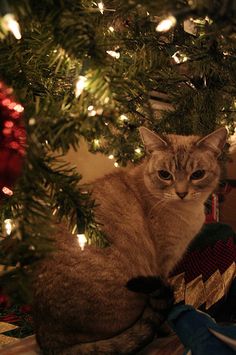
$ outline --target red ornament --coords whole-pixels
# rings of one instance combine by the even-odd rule
[[[9,306],[10,305],[10,301],[8,296],[4,294],[1,294],[0,292],[0,307],[4,308]]]
[[[0,321],[2,322],[13,323],[20,321],[20,317],[15,314],[16,313],[13,313],[0,317]]]
[[[20,310],[21,313],[31,313],[32,309],[32,306],[30,305],[22,305],[19,310]]]
[[[24,110],[23,106],[15,101],[12,94],[13,90],[9,87],[5,86],[3,82],[0,82],[0,201],[5,194],[11,196],[13,193],[12,188],[16,180],[20,175],[22,170],[23,158],[25,154],[26,136],[26,132],[22,122],[22,114]]]
[[[212,223],[219,222],[219,198],[217,193],[213,193],[208,199],[206,203],[206,207],[205,210],[206,216],[205,223]]]

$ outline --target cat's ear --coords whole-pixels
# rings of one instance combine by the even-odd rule
[[[225,144],[227,139],[228,133],[227,129],[223,127],[219,129],[218,129],[210,134],[200,139],[197,143],[197,147],[201,147],[210,149],[211,150],[218,156],[220,155]]]
[[[141,138],[146,149],[149,153],[153,152],[155,150],[161,150],[165,149],[168,145],[166,141],[158,135],[145,127],[140,127],[139,130]]]

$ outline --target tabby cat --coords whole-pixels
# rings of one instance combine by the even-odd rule
[[[204,203],[209,195],[217,186],[220,175],[218,159],[227,138],[226,128],[221,128],[203,138],[196,136],[167,135],[162,137],[141,126],[140,133],[147,152],[147,157],[140,165],[127,170],[121,169],[95,181],[93,185],[93,195],[97,202],[96,215],[110,243],[108,247],[103,249],[93,246],[88,246],[82,251],[78,244],[77,238],[58,224],[58,232],[55,237],[58,248],[39,263],[33,284],[34,298],[34,308],[37,340],[45,354],[66,355],[91,354],[135,354],[142,346],[151,341],[154,335],[156,318],[148,302],[149,296],[146,291],[132,289],[132,281],[142,277],[159,277],[165,284],[172,269],[180,259],[191,241],[200,230],[204,222]]]

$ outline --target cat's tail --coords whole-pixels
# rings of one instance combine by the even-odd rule
[[[111,338],[87,343],[82,343],[62,349],[58,350],[52,349],[48,351],[44,350],[43,353],[45,355],[130,355],[137,354],[137,352],[150,343],[156,334],[157,330],[161,323],[158,317],[153,310],[148,307],[144,311],[142,317],[132,326],[126,330],[119,334]]]
[[[166,311],[170,306],[172,302],[172,290],[158,277],[145,277],[141,276],[130,280],[127,284],[126,287],[131,291],[148,295],[148,305],[145,309],[141,317],[130,327],[114,337],[93,342],[81,343],[58,350],[54,349],[49,351],[44,350],[43,354],[46,355],[131,355],[136,354],[147,345],[149,344],[157,333],[161,333],[160,328],[166,317]]]

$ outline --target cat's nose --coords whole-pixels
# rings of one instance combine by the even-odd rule
[[[186,198],[185,197],[188,193],[189,192],[176,192],[177,195],[182,199]]]

